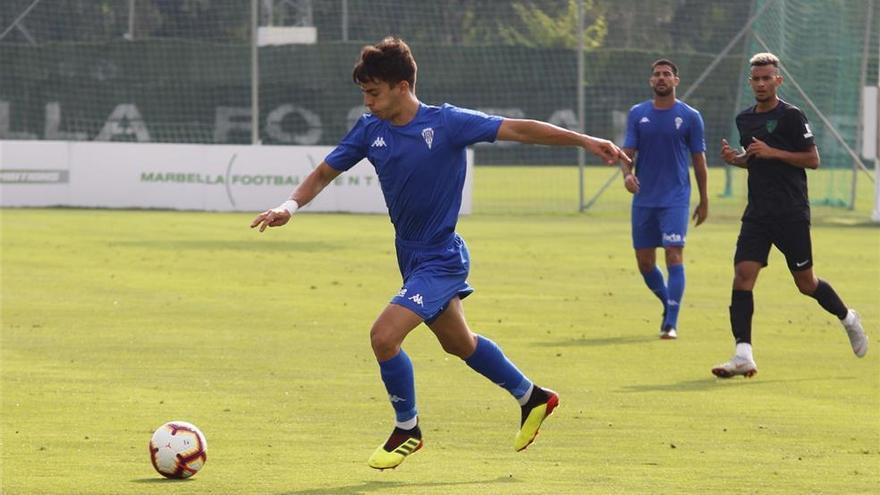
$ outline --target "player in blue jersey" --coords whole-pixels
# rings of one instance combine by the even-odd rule
[[[708,216],[707,175],[703,122],[699,111],[676,99],[675,91],[679,81],[677,66],[665,58],[652,63],[652,72],[649,82],[653,92],[653,98],[633,106],[629,112],[626,136],[623,150],[630,157],[635,159],[635,174],[631,163],[621,162],[625,188],[633,195],[631,219],[632,229],[632,240],[638,267],[647,286],[663,303],[663,315],[660,327],[660,339],[676,339],[678,318],[685,286],[683,252],[688,226],[689,203],[691,192],[688,162],[692,162],[701,200],[691,215],[698,227]],[[663,275],[656,263],[656,251],[658,247],[664,247],[668,281],[664,281]]]
[[[504,140],[551,145],[582,146],[610,164],[629,159],[613,143],[537,121],[500,118],[446,104],[439,107],[422,104],[415,95],[417,65],[405,41],[389,37],[374,46],[365,46],[353,71],[353,81],[360,86],[368,113],[361,117],[339,144],[282,205],[259,214],[250,225],[261,230],[286,224],[299,207],[308,203],[337,176],[365,158],[375,167],[396,236],[396,254],[404,285],[377,318],[370,331],[371,343],[397,422],[388,440],[377,448],[367,462],[375,469],[393,468],[422,446],[411,360],[401,347],[407,334],[423,322],[433,331],[445,351],[460,358],[470,367],[509,392],[521,405],[521,424],[513,443],[517,451],[525,449],[535,438],[544,419],[550,415],[560,400],[555,392],[535,385],[508,359],[494,342],[471,331],[465,319],[461,301],[475,290],[467,282],[469,255],[465,241],[455,232],[466,171],[466,147],[475,143]]]

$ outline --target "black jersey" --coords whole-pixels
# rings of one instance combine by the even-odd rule
[[[810,215],[806,174],[803,168],[796,167],[777,159],[766,159],[751,157],[747,160],[748,170],[748,204],[743,215],[742,220],[810,220]],[[766,112],[756,112],[753,106],[741,112],[736,118],[736,123],[740,136],[740,144],[747,149],[754,136],[772,147],[792,152],[808,151],[814,144],[814,138],[805,115],[800,109],[781,100],[773,110]]]

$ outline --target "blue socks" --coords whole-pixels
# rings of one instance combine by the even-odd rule
[[[390,401],[396,413],[396,419],[398,423],[405,423],[415,418],[417,414],[413,367],[410,358],[402,349],[395,357],[379,363],[382,378],[389,396]]]
[[[523,401],[528,399],[527,395],[533,388],[532,382],[521,373],[494,342],[479,335],[474,353],[464,361],[470,367],[506,390],[518,400]],[[418,413],[415,403],[416,397],[412,361],[402,349],[397,356],[379,363],[381,375],[396,415],[397,425],[408,425],[413,422]]]
[[[478,335],[476,348],[473,354],[464,361],[467,365],[493,382],[505,389],[518,400],[523,398],[532,389],[532,382],[522,374],[510,360],[505,356],[500,348],[491,340]]]
[[[655,265],[652,271],[645,273],[641,273],[648,288],[662,301],[664,308],[664,315],[663,328],[670,327],[677,328],[677,321],[685,287],[685,279],[684,264],[668,266],[668,284],[664,282],[663,274],[659,268]]]
[[[683,264],[668,266],[667,302],[666,307],[667,311],[664,326],[677,327],[677,321],[685,287],[685,273]]]
[[[664,307],[664,316],[667,314],[667,300],[668,298],[666,285],[664,281],[663,275],[659,268],[655,265],[652,271],[646,273],[642,273],[645,282],[649,289],[659,298]]]

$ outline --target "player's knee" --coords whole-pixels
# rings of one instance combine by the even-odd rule
[[[380,359],[389,359],[398,353],[400,343],[393,333],[386,328],[381,326],[374,325],[370,333],[371,346],[376,357]]]

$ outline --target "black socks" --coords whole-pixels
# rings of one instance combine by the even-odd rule
[[[819,278],[816,290],[810,296],[817,300],[822,307],[828,312],[833,314],[842,320],[847,316],[848,309],[831,286],[823,280]]]
[[[737,344],[744,343],[751,344],[751,331],[752,317],[754,310],[753,291],[732,290],[731,304],[729,307],[731,328]]]

